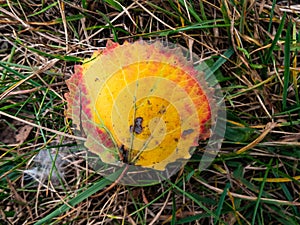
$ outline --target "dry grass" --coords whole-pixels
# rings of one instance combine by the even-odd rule
[[[300,224],[299,200],[300,114],[299,85],[300,5],[293,1],[229,1],[190,1],[186,0],[170,1],[85,1],[30,1],[14,1],[0,1],[0,224],[32,224],[48,216],[49,220],[45,224],[132,224]],[[88,168],[80,153],[74,156],[70,123],[64,116],[66,106],[64,96],[67,91],[65,80],[72,75],[74,66],[100,47],[104,47],[108,38],[120,43],[141,39],[163,39],[189,47],[203,59],[208,59],[215,67],[218,80],[224,91],[228,114],[227,130],[221,152],[207,170],[199,172],[197,166],[201,157],[201,152],[197,152],[183,170],[170,180],[158,185],[147,187],[132,187],[113,185],[106,189],[110,183]],[[61,160],[51,172],[56,174],[55,179],[42,175],[46,171],[38,157],[46,158],[50,156]],[[24,175],[24,171],[32,169],[34,164],[40,171],[34,180]],[[221,66],[214,64],[219,59],[223,59]],[[46,148],[48,154],[39,152]],[[61,213],[54,211],[60,207]]]

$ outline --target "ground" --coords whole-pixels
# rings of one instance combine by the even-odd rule
[[[210,1],[171,0],[165,1],[116,1],[112,0],[94,1],[84,0],[69,1],[53,0],[33,1],[0,1],[0,224],[197,224],[300,224],[299,200],[300,178],[299,162],[300,156],[300,98],[299,94],[300,6],[299,1],[253,1],[249,0],[237,1],[230,0]],[[227,111],[226,132],[220,152],[208,168],[199,171],[198,167],[205,143],[201,144],[185,167],[169,179],[159,184],[146,187],[126,186],[111,182],[91,169],[83,158],[84,150],[74,153],[73,149],[83,147],[74,140],[79,139],[72,126],[72,120],[66,118],[67,105],[65,95],[68,91],[66,82],[74,72],[74,65],[80,65],[85,58],[89,58],[95,50],[105,47],[108,40],[122,44],[125,40],[131,43],[140,40],[162,40],[179,44],[191,50],[207,63],[214,72],[223,92]]]

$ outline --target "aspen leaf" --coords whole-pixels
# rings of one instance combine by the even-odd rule
[[[211,109],[210,104],[212,100],[209,96],[210,90],[207,85],[203,73],[194,69],[193,63],[184,56],[181,48],[177,47],[171,48],[160,42],[149,43],[142,41],[131,43],[126,42],[122,45],[108,41],[107,47],[102,51],[97,52],[81,66],[76,66],[74,75],[66,82],[70,91],[66,96],[68,104],[67,116],[72,118],[78,129],[83,130],[87,138],[85,145],[92,152],[98,155],[104,163],[116,165],[122,163],[163,171],[168,164],[182,159],[186,160],[192,156],[190,150],[196,147],[199,141],[207,139],[210,135]]]

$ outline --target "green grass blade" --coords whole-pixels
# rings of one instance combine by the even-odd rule
[[[116,2],[118,1],[112,0],[105,0],[104,2],[111,6],[111,7],[116,9],[121,12],[123,10],[121,6],[119,6],[121,5]]]
[[[286,110],[287,104],[287,99],[288,89],[290,78],[290,53],[291,35],[291,25],[292,27],[291,21],[289,21],[286,33],[285,43],[284,48],[284,83],[283,90],[282,109],[285,110]]]
[[[198,24],[188,25],[183,27],[179,27],[173,30],[169,29],[169,30],[162,31],[160,32],[160,36],[165,36],[178,33],[181,32],[193,31],[198,30],[205,30],[213,28],[219,28],[230,27],[230,24],[225,24],[223,23],[219,24],[215,22],[223,22],[223,20],[217,20],[215,21],[208,21]]]
[[[74,21],[78,21],[84,18],[85,16],[82,14],[76,14],[78,15],[66,16],[66,21],[69,22]],[[59,18],[54,21],[57,23],[63,23],[63,19],[61,18]]]
[[[28,15],[28,17],[32,17],[43,13],[47,11],[49,9],[57,5],[58,3],[56,0],[55,2],[40,10],[30,15]]]
[[[234,51],[235,50],[231,47],[224,52],[224,54],[219,57],[215,63],[211,66],[206,63],[207,62],[202,63],[199,65],[197,67],[198,70],[206,72],[205,73],[206,79],[211,86],[216,85],[214,84],[222,79],[222,78],[217,76],[216,72],[217,72],[224,63],[228,61],[229,58],[233,55]],[[215,76],[217,80],[213,80],[214,76],[211,75],[215,75]]]
[[[37,53],[42,56],[49,58],[54,58],[68,62],[82,62],[83,60],[83,59],[78,57],[66,55],[52,54],[47,53],[31,47],[29,47],[27,48],[33,52]]]
[[[205,7],[203,3],[203,1],[199,1],[201,16],[202,14],[202,19],[205,21],[207,21],[207,17],[205,11]]]
[[[286,13],[283,14],[283,15],[277,31],[270,47],[267,52],[265,56],[265,63],[267,64],[269,61],[271,57],[276,46],[281,34],[285,24],[286,17]]]
[[[268,31],[270,34],[272,26],[272,22],[274,15],[274,11],[276,4],[276,0],[273,0],[272,5],[272,7],[270,15],[270,20],[268,28]]]
[[[227,183],[222,194],[221,193],[220,199],[218,203],[218,206],[216,210],[216,214],[217,218],[214,222],[214,225],[216,225],[218,221],[220,218],[221,213],[225,199],[225,198],[227,195],[228,190],[230,187],[230,183]]]
[[[6,65],[8,63],[4,62],[1,62],[0,60],[0,67],[3,67],[5,70],[10,72],[15,75],[21,79],[25,79],[28,78],[24,75],[13,69]],[[40,84],[36,82],[31,79],[29,79],[28,82],[32,84],[32,85],[36,87],[40,87],[41,86]]]
[[[14,44],[11,50],[9,58],[7,62],[7,63],[11,63],[13,59],[15,53],[16,47]],[[3,70],[3,72],[1,76],[1,80],[4,80],[6,76],[7,72],[7,70]]]
[[[193,6],[192,5],[192,1],[189,5],[187,2],[187,9],[189,11],[190,15],[191,15],[195,18],[198,23],[201,23],[202,21],[198,14],[195,10]],[[183,8],[186,8],[185,5],[185,1],[183,0],[179,0],[179,1]]]
[[[171,225],[175,225],[176,223],[176,213],[177,209],[176,204],[176,199],[173,191],[172,196],[172,214]]]
[[[255,222],[257,212],[260,204],[260,200],[263,194],[264,187],[266,182],[266,178],[268,177],[269,172],[271,168],[271,166],[273,159],[271,159],[268,165],[266,172],[265,171],[263,182],[261,184],[260,190],[258,195],[256,203],[253,214],[252,219],[252,220],[251,224],[253,225],[257,224]]]

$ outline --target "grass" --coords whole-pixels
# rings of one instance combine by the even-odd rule
[[[299,200],[300,178],[300,147],[299,54],[300,44],[299,23],[300,7],[293,1],[191,1],[187,0],[149,1],[38,1],[0,1],[0,215],[0,224],[240,224],[300,224]],[[147,187],[133,187],[116,184],[101,176],[89,168],[84,160],[84,151],[74,151],[74,139],[79,138],[72,131],[71,122],[65,118],[66,104],[64,94],[68,92],[65,82],[73,73],[75,64],[79,64],[97,49],[104,46],[109,39],[122,43],[126,40],[131,42],[139,39],[154,40],[158,38],[186,46],[191,42],[193,52],[206,59],[222,88],[227,108],[227,126],[224,141],[221,150],[209,168],[202,171],[197,170],[202,155],[201,149],[194,154],[190,161],[178,174],[160,184]],[[45,149],[57,161],[61,156],[69,162],[63,165],[64,177],[59,179],[57,186],[51,182],[51,173],[60,175],[53,161],[50,177],[31,179],[23,173],[36,165],[42,166],[32,158]]]

